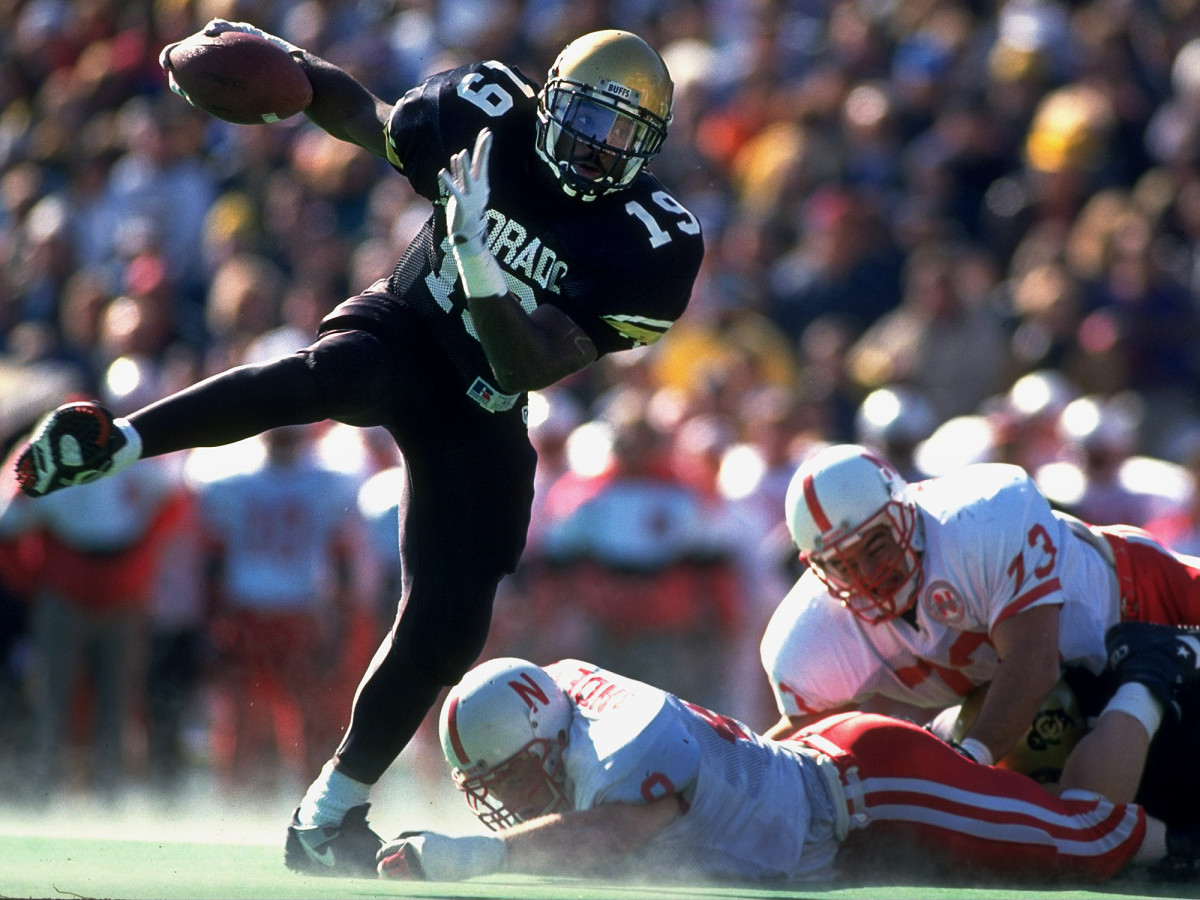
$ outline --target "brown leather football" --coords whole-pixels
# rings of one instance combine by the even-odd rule
[[[236,124],[258,124],[275,122],[292,116],[306,108],[312,100],[312,87],[296,60],[278,45],[252,34],[236,31],[226,31],[214,36],[196,34],[173,46],[168,53],[169,66],[179,87],[188,95],[193,105],[218,118]]]

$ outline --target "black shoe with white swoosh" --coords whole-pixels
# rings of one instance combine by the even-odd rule
[[[368,827],[366,819],[369,803],[351,808],[339,826],[309,826],[299,825],[296,813],[288,830],[285,848],[285,864],[290,870],[306,875],[376,878],[376,854],[385,842]]]
[[[1123,622],[1110,628],[1106,635],[1106,646],[1110,666],[1117,676],[1118,684],[1133,682],[1142,683],[1163,705],[1165,714],[1178,721],[1181,713],[1179,694],[1200,687],[1200,630],[1189,627],[1178,627],[1141,622]]]

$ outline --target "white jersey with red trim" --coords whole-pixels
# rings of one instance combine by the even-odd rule
[[[230,607],[263,611],[323,611],[337,581],[335,549],[340,543],[347,553],[362,539],[356,499],[359,481],[354,475],[332,470],[307,459],[288,466],[265,463],[254,469],[214,479],[200,487],[201,511],[206,528],[224,552],[223,589]]]
[[[971,464],[955,473],[911,484],[907,489],[918,507],[923,544],[923,578],[915,604],[915,625],[900,618],[872,626],[841,606],[812,571],[803,574],[773,615],[761,643],[761,657],[782,714],[795,716],[858,703],[875,694],[933,710],[958,703],[973,688],[992,679],[999,659],[988,636],[999,621],[1035,606],[1060,604],[1060,650],[1062,661],[1098,672],[1105,666],[1104,632],[1120,619],[1115,569],[1076,529],[1083,526],[1055,513],[1024,469],[1011,464]]]
[[[740,722],[704,709],[649,685],[577,660],[563,660],[545,668],[570,696],[576,709],[563,761],[576,810],[612,803],[640,803],[675,794],[687,810],[637,854],[638,865],[667,872],[752,878],[829,879],[837,847],[836,828],[839,812],[816,762],[786,746],[761,737]]]

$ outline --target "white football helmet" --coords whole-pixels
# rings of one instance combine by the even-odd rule
[[[440,715],[439,731],[443,752],[452,769],[452,776],[474,814],[490,829],[498,830],[538,816],[565,809],[570,804],[561,760],[573,713],[573,703],[545,670],[523,659],[497,658],[475,666],[449,694]]]
[[[809,457],[793,475],[785,497],[786,522],[803,561],[810,566],[832,594],[860,618],[872,624],[890,620],[911,608],[923,579],[919,517],[915,503],[908,494],[906,481],[893,466],[863,446],[851,444],[826,447]],[[879,525],[886,525],[895,547],[874,558],[869,572],[845,555]]]
[[[627,187],[646,163],[661,150],[671,118],[673,85],[663,58],[641,38],[627,31],[605,30],[588,33],[566,45],[549,71],[547,82],[539,94],[538,109],[537,153],[550,167],[561,188],[569,195],[588,200]]]

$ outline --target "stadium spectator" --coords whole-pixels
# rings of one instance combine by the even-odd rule
[[[1069,372],[1078,380],[1086,359],[1079,345],[1079,330],[1084,314],[1083,291],[1062,261],[1050,261],[1035,264],[1025,271],[1013,273],[1001,288],[1011,319],[1009,324],[1012,329],[1010,350],[1014,370],[1023,373],[1038,371]]]
[[[153,249],[171,258],[172,276],[188,296],[203,284],[204,262],[202,251],[203,223],[216,197],[213,180],[200,153],[202,141],[202,123],[192,112],[173,104],[168,96],[134,97],[123,103],[118,112],[118,130],[125,150],[109,171],[108,188],[118,218],[112,236],[115,254],[129,256]]]
[[[25,534],[35,567],[29,572],[32,710],[34,715],[30,775],[24,786],[33,805],[46,807],[79,783],[116,803],[128,785],[131,750],[126,739],[141,708],[147,617],[155,585],[157,553],[176,518],[179,486],[169,475],[165,460],[156,460],[138,472],[132,470],[64,494],[43,505],[18,496],[0,514],[0,530],[8,540]],[[73,766],[71,750],[81,736],[91,751],[85,769]],[[122,395],[107,394],[104,400],[123,412]]]
[[[545,597],[548,587],[570,585],[577,605],[586,612],[589,626],[584,647],[594,656],[653,674],[661,681],[682,688],[699,698],[718,699],[722,686],[711,679],[711,663],[723,668],[728,636],[736,631],[743,600],[734,551],[722,529],[729,523],[712,508],[719,498],[702,492],[671,465],[682,461],[665,437],[649,420],[644,396],[633,389],[610,403],[607,419],[612,427],[612,465],[596,476],[596,484],[574,508],[545,526],[539,551],[544,565],[552,569],[554,582],[540,587],[539,595]],[[702,423],[688,423],[681,427],[681,438]],[[561,605],[561,599],[546,598],[546,602]],[[548,633],[542,643],[554,640]]]
[[[957,248],[940,242],[918,246],[908,256],[904,278],[903,303],[881,317],[849,348],[849,372],[865,394],[890,383],[903,382],[920,391],[932,406],[938,421],[976,411],[983,401],[1003,389],[1010,367],[1008,343],[1001,321],[983,302],[985,292],[971,282],[976,265],[991,268],[983,254],[970,255]]]
[[[242,253],[229,256],[213,272],[206,296],[204,309],[207,332],[214,342],[207,365],[218,370],[248,359],[250,345],[265,338],[266,333],[279,325],[279,306],[288,284],[283,272],[267,258],[254,253]],[[259,348],[252,362],[266,362],[271,355]],[[294,345],[286,348],[286,352],[294,352],[298,347]]]
[[[766,313],[795,341],[813,322],[827,315],[837,315],[849,320],[856,335],[883,315],[898,306],[901,300],[900,255],[877,211],[862,193],[824,188],[805,201],[796,244],[772,263],[766,275],[770,291]]]
[[[835,313],[818,318],[807,327],[799,339],[798,427],[801,432],[836,441],[853,439],[857,411],[864,397],[864,389],[854,380],[850,370],[848,356],[857,332],[854,323],[848,318]]]
[[[1117,396],[1104,398],[1091,395],[1075,398],[1062,409],[1057,422],[1063,449],[1062,458],[1030,470],[1039,488],[1056,508],[1063,510],[1093,525],[1123,524],[1144,527],[1149,520],[1183,506],[1188,485],[1186,473],[1176,464],[1137,453],[1143,406],[1140,394],[1129,391]]]
[[[1157,437],[1175,425],[1186,405],[1197,376],[1194,348],[1200,327],[1195,303],[1175,274],[1160,259],[1153,248],[1159,231],[1150,217],[1130,207],[1111,226],[1098,279],[1086,286],[1089,317],[1095,327],[1102,327],[1113,335],[1114,351],[1126,377],[1120,387],[1131,388],[1144,397],[1147,421],[1143,423],[1153,447]]]
[[[879,715],[852,713],[831,717],[779,742],[760,736],[738,721],[644,683],[578,660],[564,660],[542,668],[521,659],[497,658],[477,666],[451,692],[439,718],[443,752],[472,812],[496,835],[452,836],[433,831],[406,831],[379,851],[379,874],[389,879],[453,881],[500,872],[553,874],[564,870],[627,878],[861,882],[1034,884],[1107,881],[1125,868],[1174,880],[1191,878],[1200,861],[1196,828],[1169,828],[1134,805],[1114,804],[1096,792],[1079,789],[1057,797],[1023,775],[973,763],[918,726]],[[1111,761],[1121,769],[1140,772],[1146,754],[1132,749]],[[1120,716],[1105,716],[1093,736],[1101,740],[1120,730]]]

